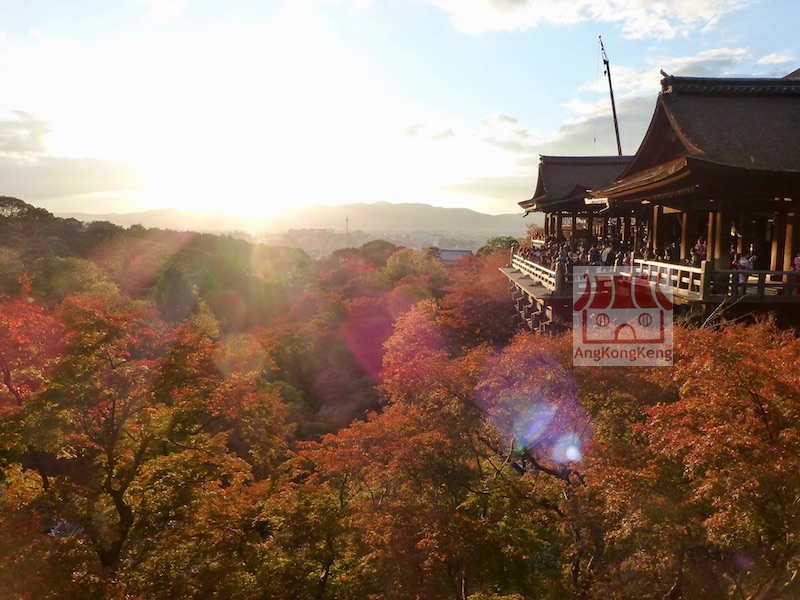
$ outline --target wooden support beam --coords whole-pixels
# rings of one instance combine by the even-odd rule
[[[690,251],[694,243],[693,236],[694,232],[692,226],[692,222],[694,221],[692,213],[686,212],[681,213],[681,240],[680,257],[683,262],[690,258]]]
[[[729,232],[726,236],[725,229],[726,223],[729,231],[730,223],[723,206],[720,206],[716,212],[714,226],[714,248],[713,252],[715,269],[727,269],[730,265],[729,248],[726,242],[729,237]]]
[[[800,241],[797,234],[797,208],[793,205],[786,214],[785,221],[784,256],[783,263],[786,270],[790,269],[794,255],[800,248]]]
[[[770,270],[782,270],[790,268],[791,263],[785,263],[785,246],[786,238],[784,234],[786,230],[786,214],[780,210],[773,213],[772,241],[770,255]]]
[[[663,206],[655,204],[652,209],[652,229],[649,241],[653,252],[659,251],[663,252]]]

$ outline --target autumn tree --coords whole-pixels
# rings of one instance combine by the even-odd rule
[[[60,354],[61,348],[61,328],[51,311],[39,303],[28,300],[26,287],[21,294],[14,297],[2,299],[0,315],[0,413],[14,412],[21,407],[28,396],[42,387]]]
[[[558,514],[543,501],[530,502],[530,491],[515,467],[520,459],[487,439],[489,427],[475,393],[490,354],[483,348],[454,360],[435,321],[435,304],[422,301],[399,318],[393,336],[387,341],[381,387],[389,403],[381,412],[304,447],[292,477],[292,497],[303,498],[310,510],[325,510],[324,529],[291,539],[287,530],[279,534],[292,545],[291,556],[310,561],[300,571],[316,575],[306,581],[306,590],[317,589],[316,597],[467,598],[480,593],[509,594],[538,588],[540,597],[558,597],[566,591],[556,574],[562,567],[558,546],[561,535],[548,526]]]
[[[446,334],[457,345],[469,347],[484,343],[496,345],[506,345],[513,334],[513,321],[510,317],[513,312],[513,304],[504,283],[505,278],[499,270],[509,259],[502,250],[467,261],[461,261],[449,269],[449,280],[440,304],[439,322]]]
[[[672,397],[647,409],[647,419],[636,430],[642,452],[635,464],[630,461],[617,471],[618,486],[635,493],[635,505],[623,508],[616,502],[609,502],[606,509],[628,521],[620,522],[614,550],[618,551],[614,575],[642,588],[668,581],[667,591],[675,597],[762,598],[793,597],[800,558],[795,538],[800,514],[797,509],[800,494],[797,409],[800,387],[796,367],[800,362],[800,343],[794,334],[764,323],[752,325],[731,325],[718,329],[679,330],[675,340],[678,359],[673,370],[654,372],[654,378]]]
[[[42,528],[29,542],[62,548],[68,567],[87,573],[82,595],[100,593],[108,584],[115,588],[143,585],[127,576],[133,572],[152,573],[152,560],[165,560],[165,540],[183,536],[189,540],[199,510],[219,510],[220,497],[237,498],[251,481],[267,481],[283,458],[286,437],[285,410],[276,390],[267,389],[262,381],[273,369],[266,352],[269,341],[254,339],[218,343],[215,319],[202,310],[191,319],[175,326],[160,321],[150,305],[111,294],[71,296],[58,309],[64,328],[65,352],[43,387],[24,401],[23,408],[4,423],[2,441],[21,449],[19,465],[9,464],[6,473],[10,482],[6,494],[19,495],[24,488],[29,497],[22,507],[7,507],[7,519],[19,515],[22,508],[37,516]],[[38,484],[18,468],[39,474]],[[222,547],[205,547],[207,559]],[[209,578],[225,575],[208,572]],[[90,547],[95,559],[85,553]],[[218,544],[229,543],[221,536]],[[239,504],[232,503],[227,514]]]

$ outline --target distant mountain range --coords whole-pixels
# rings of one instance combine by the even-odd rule
[[[523,213],[490,215],[463,208],[444,208],[418,203],[395,204],[380,202],[372,204],[352,204],[341,206],[314,205],[282,211],[262,220],[255,220],[225,212],[199,212],[165,209],[126,213],[93,214],[87,213],[57,213],[56,216],[84,221],[107,221],[125,227],[137,224],[150,228],[219,233],[235,231],[280,233],[292,229],[328,229],[338,232],[350,231],[379,232],[407,232],[422,231],[436,233],[463,233],[497,235],[524,236],[528,224],[535,223],[541,226],[542,218],[536,215],[523,219]]]

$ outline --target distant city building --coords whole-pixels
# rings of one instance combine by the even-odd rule
[[[449,249],[438,249],[438,257],[447,264],[452,264],[465,257],[473,256],[473,252],[471,250]]]

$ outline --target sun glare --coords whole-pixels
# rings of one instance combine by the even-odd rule
[[[50,137],[52,149],[65,156],[101,156],[134,167],[143,181],[139,204],[144,209],[171,207],[188,210],[232,212],[256,219],[302,204],[339,204],[386,201],[443,203],[445,182],[462,180],[465,172],[478,179],[506,166],[513,157],[467,132],[454,132],[450,123],[437,124],[430,114],[412,114],[368,77],[359,58],[327,39],[323,28],[301,9],[290,10],[270,26],[248,26],[169,39],[122,41],[100,54],[75,77],[82,90],[80,97],[65,97],[62,109],[64,113]],[[73,64],[87,63],[87,48],[65,48]],[[471,199],[452,195],[453,203],[468,207]],[[410,134],[409,127],[415,123],[425,123]],[[102,82],[94,74],[104,72]]]

